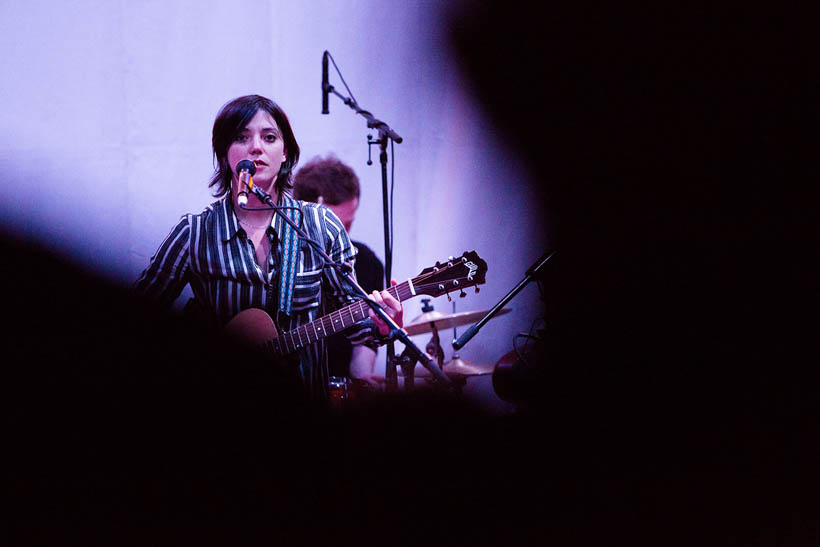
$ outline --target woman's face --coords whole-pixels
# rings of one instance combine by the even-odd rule
[[[236,167],[239,162],[246,159],[254,162],[256,166],[256,172],[253,176],[253,182],[268,193],[274,194],[273,187],[281,165],[286,160],[286,153],[280,130],[270,114],[264,110],[259,110],[230,146],[227,153],[227,157],[233,176],[232,187],[234,198],[239,191]]]

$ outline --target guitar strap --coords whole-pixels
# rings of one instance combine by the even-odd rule
[[[296,232],[289,224],[280,219],[282,250],[279,277],[278,297],[279,303],[278,311],[287,315],[291,314],[296,271],[298,267],[299,244]],[[300,210],[288,209],[279,212],[298,224],[301,214],[301,207]],[[279,205],[287,207],[299,207],[298,202],[283,195]]]

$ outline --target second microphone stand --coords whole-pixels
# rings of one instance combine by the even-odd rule
[[[392,244],[390,220],[391,212],[388,195],[388,187],[387,164],[388,160],[387,147],[389,140],[400,144],[403,139],[384,122],[376,118],[368,111],[361,108],[353,97],[345,97],[326,81],[327,61],[329,54],[326,50],[323,55],[323,70],[325,74],[323,81],[323,113],[326,114],[330,111],[326,107],[327,95],[331,93],[337,96],[349,107],[367,120],[367,127],[378,131],[379,139],[373,139],[368,135],[368,146],[378,144],[380,149],[379,160],[380,158],[383,196],[385,252],[385,286],[389,288],[391,280],[392,258]],[[385,378],[387,390],[398,390],[395,350],[392,341],[387,344],[387,353],[385,369]],[[369,159],[367,164],[373,164]]]

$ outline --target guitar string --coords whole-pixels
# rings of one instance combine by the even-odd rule
[[[362,316],[360,320],[365,318],[364,303],[360,300],[329,314],[283,334],[281,337],[285,339],[286,347],[289,337],[293,350],[297,349],[302,345],[306,345],[314,343],[323,337],[328,337],[327,330],[324,324],[324,319],[328,318],[332,319],[334,315],[337,315],[342,327],[345,328],[357,322],[354,312],[355,305],[359,304],[359,314]],[[387,289],[397,298],[401,298],[400,293],[400,289],[405,285],[409,285],[408,281]],[[350,313],[351,321],[350,325],[346,325],[343,313],[346,310]],[[308,329],[309,325],[313,327],[316,340],[311,342]],[[323,335],[319,335],[316,329],[316,323],[320,323],[323,328]],[[308,344],[302,341],[302,329]],[[298,345],[295,344],[294,333],[299,339]],[[330,334],[334,334],[338,331],[331,323],[333,332]]]

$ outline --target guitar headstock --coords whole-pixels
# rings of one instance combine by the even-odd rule
[[[450,257],[444,262],[436,262],[435,266],[424,269],[418,276],[412,279],[413,286],[417,294],[424,294],[436,297],[440,295],[485,283],[485,276],[487,269],[487,263],[474,251],[468,251],[458,258]]]

